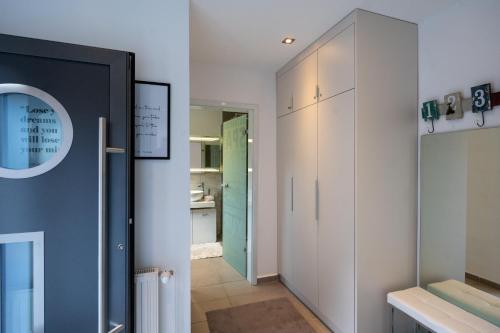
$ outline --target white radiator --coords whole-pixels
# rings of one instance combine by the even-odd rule
[[[136,328],[135,333],[159,333],[159,327],[160,309],[165,309],[162,312],[162,320],[165,321],[166,332],[175,332],[175,313],[174,308],[171,304],[174,299],[174,295],[175,290],[172,285],[174,284],[171,278],[173,275],[173,271],[162,271],[158,268],[145,268],[137,271],[135,277],[135,299],[136,307],[135,312]],[[167,298],[165,301],[160,299],[165,297]]]

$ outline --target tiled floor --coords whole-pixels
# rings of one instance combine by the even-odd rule
[[[287,297],[291,302],[310,324],[318,333],[325,333],[330,332],[300,301],[279,282],[271,282],[256,286],[251,285],[236,271],[221,258],[192,260],[192,301],[191,305],[192,329],[192,333],[209,333],[205,313],[212,310],[227,308],[281,297]]]

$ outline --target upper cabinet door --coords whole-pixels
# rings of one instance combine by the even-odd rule
[[[293,111],[298,110],[310,105],[315,104],[317,101],[316,92],[317,88],[317,53],[316,51],[304,59],[291,70],[291,77],[293,81],[292,91],[293,89]]]
[[[353,88],[355,83],[355,63],[354,25],[351,25],[319,49],[318,54],[318,81],[320,92],[320,101]]]
[[[277,115],[278,117],[286,114],[292,112],[293,108],[293,104],[292,87],[293,83],[292,79],[293,69],[284,73],[284,74],[277,78]]]

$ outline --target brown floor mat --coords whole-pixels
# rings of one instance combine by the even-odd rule
[[[294,307],[287,298],[280,298],[267,301],[253,303],[231,308],[207,312],[208,324],[211,333],[315,333],[314,329],[310,326],[304,318]]]

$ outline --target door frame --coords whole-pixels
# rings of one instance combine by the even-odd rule
[[[258,145],[253,144],[248,146],[248,168],[252,171],[247,173],[247,182],[248,186],[247,191],[248,196],[247,207],[247,274],[246,279],[253,285],[257,285],[257,240],[258,182]],[[248,114],[248,139],[258,143],[258,105],[252,104],[233,102],[226,102],[214,100],[190,99],[190,106],[207,107],[212,108],[216,111],[224,111],[224,109],[231,109],[238,112]],[[211,112],[211,110],[206,110],[206,112]]]
[[[133,332],[135,328],[135,297],[134,284],[135,264],[134,223],[134,185],[135,181],[134,144],[133,108],[135,94],[134,90],[135,74],[135,53],[129,52],[69,43],[20,36],[0,34],[0,53],[10,53],[19,55],[41,57],[69,61],[93,63],[109,67],[110,94],[109,105],[109,123],[120,130],[108,133],[108,145],[121,147],[123,143],[127,143],[126,163],[127,167],[125,171],[128,191],[126,201],[126,206],[122,212],[126,219],[123,223],[127,224],[126,233],[127,245],[125,249],[127,260],[125,269],[127,273],[126,282],[128,294],[125,298],[127,311],[125,320],[126,332]],[[108,219],[108,244],[112,242],[112,235]],[[126,89],[115,82],[126,82],[130,89]],[[108,178],[108,188],[111,183],[111,178]],[[123,111],[127,117],[122,118]],[[108,278],[110,269],[108,267]]]

